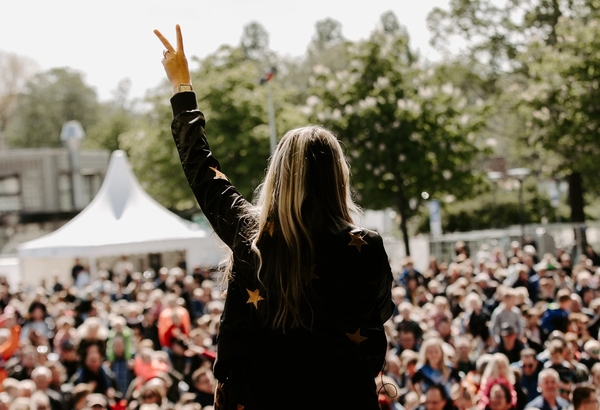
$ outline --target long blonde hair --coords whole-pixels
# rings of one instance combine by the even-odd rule
[[[482,383],[489,379],[492,379],[500,377],[505,377],[511,384],[515,383],[514,375],[511,370],[509,361],[506,355],[502,353],[494,353],[490,361],[485,368],[485,369],[481,378]],[[506,373],[504,374],[500,374],[499,369],[499,365],[501,362],[504,366]]]
[[[351,213],[360,211],[352,200],[349,182],[349,168],[339,143],[331,132],[319,126],[308,126],[288,131],[280,141],[272,157],[264,180],[258,188],[255,203],[256,223],[249,225],[248,237],[257,260],[257,276],[267,293],[267,300],[271,307],[270,311],[276,313],[269,320],[272,326],[283,330],[300,326],[309,328],[312,324],[306,319],[311,310],[308,298],[315,260],[314,238],[318,231],[338,231],[352,224]]]
[[[440,337],[434,336],[436,337],[430,337],[424,340],[420,348],[419,355],[419,359],[417,365],[419,367],[429,364],[431,367],[431,363],[428,363],[427,356],[427,350],[430,348],[439,348],[441,352],[440,370],[442,374],[446,372],[449,366],[447,362],[448,358],[446,353],[443,347],[444,342]]]

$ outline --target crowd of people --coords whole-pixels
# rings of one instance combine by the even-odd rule
[[[428,270],[418,271],[410,257],[406,258],[401,272],[396,272],[391,295],[395,308],[392,318],[386,323],[389,348],[383,369],[376,379],[381,409],[430,410],[524,410],[597,409],[600,380],[600,259],[590,246],[576,261],[567,252],[539,255],[534,246],[514,243],[509,251],[483,246],[472,255],[465,243],[457,243],[455,258],[446,264],[431,259]],[[10,292],[6,281],[0,285],[0,410],[137,409],[212,409],[216,386],[213,371],[223,301],[216,272],[206,269],[161,268],[158,272],[135,272],[124,257],[114,268],[100,270],[97,278],[89,278],[85,267],[77,262],[69,279],[41,285],[30,292]]]
[[[195,269],[190,273],[181,268],[162,268],[155,272],[135,272],[125,256],[110,269],[99,270],[97,278],[90,278],[87,268],[77,259],[72,271],[72,279],[62,281],[57,277],[53,283],[37,287],[30,292],[21,291],[10,293],[6,281],[0,287],[0,409],[40,410],[97,409],[208,409],[213,405],[215,384],[212,369],[216,356],[214,347],[223,306],[217,283],[213,281],[210,270]]]
[[[539,254],[533,244],[522,245],[513,241],[509,250],[484,244],[472,255],[465,242],[457,242],[455,256],[450,263],[439,263],[433,258],[425,272],[419,272],[408,257],[392,293],[396,308],[393,319],[387,323],[391,343],[380,385],[386,387],[379,392],[398,394],[380,396],[381,408],[415,410],[484,409],[499,410],[556,410],[581,406],[581,394],[587,395],[585,404],[598,405],[596,386],[600,386],[600,298],[598,292],[600,281],[600,259],[591,245],[575,260],[562,248],[554,254]]]

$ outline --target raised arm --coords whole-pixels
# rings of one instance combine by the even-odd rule
[[[174,120],[171,125],[171,129],[175,143],[186,178],[203,212],[211,224],[217,235],[232,249],[241,238],[240,233],[240,221],[244,216],[247,203],[229,181],[227,177],[221,170],[220,162],[212,155],[205,133],[205,121],[204,116],[198,109],[195,93],[191,90],[191,77],[184,51],[180,27],[176,25],[177,39],[177,49],[157,30],[153,31],[165,47],[162,63],[165,69],[167,76],[173,87],[174,95],[171,99]]]

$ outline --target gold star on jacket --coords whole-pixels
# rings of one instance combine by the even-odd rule
[[[351,242],[347,245],[350,246],[356,246],[356,247],[360,253],[361,251],[361,246],[364,245],[368,245],[368,243],[364,240],[362,235],[359,233],[348,232],[351,238]]]
[[[225,174],[223,173],[215,167],[210,167],[210,169],[214,171],[215,174],[214,179],[221,179],[227,181],[229,181]]]
[[[259,295],[259,290],[257,289],[253,291],[251,291],[248,289],[246,289],[249,296],[249,297],[246,303],[252,303],[257,310],[258,308],[258,302],[266,299]]]
[[[347,337],[354,343],[358,345],[360,345],[360,343],[368,339],[369,338],[360,335],[360,327],[354,334],[346,333]]]

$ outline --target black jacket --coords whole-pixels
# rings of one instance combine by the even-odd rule
[[[219,335],[215,376],[229,387],[229,393],[248,410],[278,408],[343,408],[347,405],[363,409],[378,409],[374,378],[382,368],[387,346],[383,324],[392,315],[391,287],[393,278],[381,237],[375,232],[350,226],[339,232],[315,232],[316,267],[312,285],[314,295],[310,302],[313,314],[311,331],[303,328],[282,332],[263,325],[277,307],[268,303],[265,290],[257,280],[255,259],[245,235],[240,231],[248,203],[222,173],[219,162],[212,156],[204,131],[205,123],[203,114],[198,111],[194,92],[177,93],[171,100],[174,116],[172,132],[186,177],[201,208],[218,236],[233,252],[232,279],[229,283]]]

